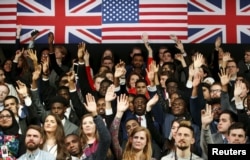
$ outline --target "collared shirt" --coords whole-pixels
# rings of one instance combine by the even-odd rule
[[[61,121],[63,126],[64,126],[66,119],[64,117]]]
[[[45,160],[47,159],[52,160],[56,160],[56,158],[51,154],[50,153],[43,150],[38,149],[32,152],[28,151],[20,157],[19,156],[18,160],[29,160],[29,158],[33,158],[35,158],[31,160]],[[30,156],[31,154],[31,157]]]
[[[139,116],[138,115],[135,116],[137,117],[138,121],[142,127],[146,127],[147,128],[146,118],[145,118],[145,115]],[[139,122],[139,119],[140,119],[140,122]],[[140,117],[140,118],[139,118]]]

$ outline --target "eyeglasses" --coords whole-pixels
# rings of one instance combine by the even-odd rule
[[[222,89],[216,89],[209,91],[212,93],[217,92],[217,93],[222,91],[220,90]]]
[[[226,66],[226,68],[236,68],[236,66]]]
[[[11,117],[11,115],[0,115],[0,119],[7,118],[5,119],[10,119]]]

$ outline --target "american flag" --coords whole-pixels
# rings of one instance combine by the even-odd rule
[[[15,43],[16,29],[16,19],[17,5],[16,0],[10,0],[2,1],[4,0],[0,1],[0,43]]]
[[[28,43],[30,40],[31,31],[37,28],[40,32],[35,43],[47,43],[47,36],[50,31],[55,33],[55,43],[78,43],[82,41],[89,43],[142,43],[141,36],[145,31],[149,36],[150,43],[173,43],[169,38],[169,34],[175,34],[185,43],[214,43],[216,37],[221,36],[224,43],[250,43],[250,0],[155,0],[0,0],[0,43],[15,43],[15,36],[16,24],[22,24],[21,43]]]
[[[124,0],[103,0],[103,13],[102,20],[103,18],[102,29],[102,39],[104,43],[114,42],[123,43],[136,43],[141,42],[141,36],[143,32],[148,33],[150,41],[157,43],[163,42],[164,43],[168,42],[172,42],[169,38],[169,34],[175,34],[181,39],[187,39],[187,0],[170,0],[166,1],[160,0],[130,0],[132,1]]]

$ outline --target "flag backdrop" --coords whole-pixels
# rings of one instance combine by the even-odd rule
[[[0,0],[0,43],[15,43],[15,34],[17,24],[22,24],[21,43],[28,43],[30,40],[30,35],[33,29],[39,30],[39,35],[36,40],[37,43],[47,43],[47,34],[52,31],[55,35],[55,43],[78,43],[82,41],[89,43],[142,43],[141,35],[146,32],[149,36],[150,43],[173,43],[169,38],[169,34],[175,34],[185,43],[214,43],[216,37],[221,36],[223,43],[250,43],[250,0]]]

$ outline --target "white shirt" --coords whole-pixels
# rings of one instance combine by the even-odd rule
[[[141,119],[140,125],[143,127],[147,128],[147,125],[145,115],[140,116],[136,115],[137,119],[139,117],[141,117],[142,121]]]

